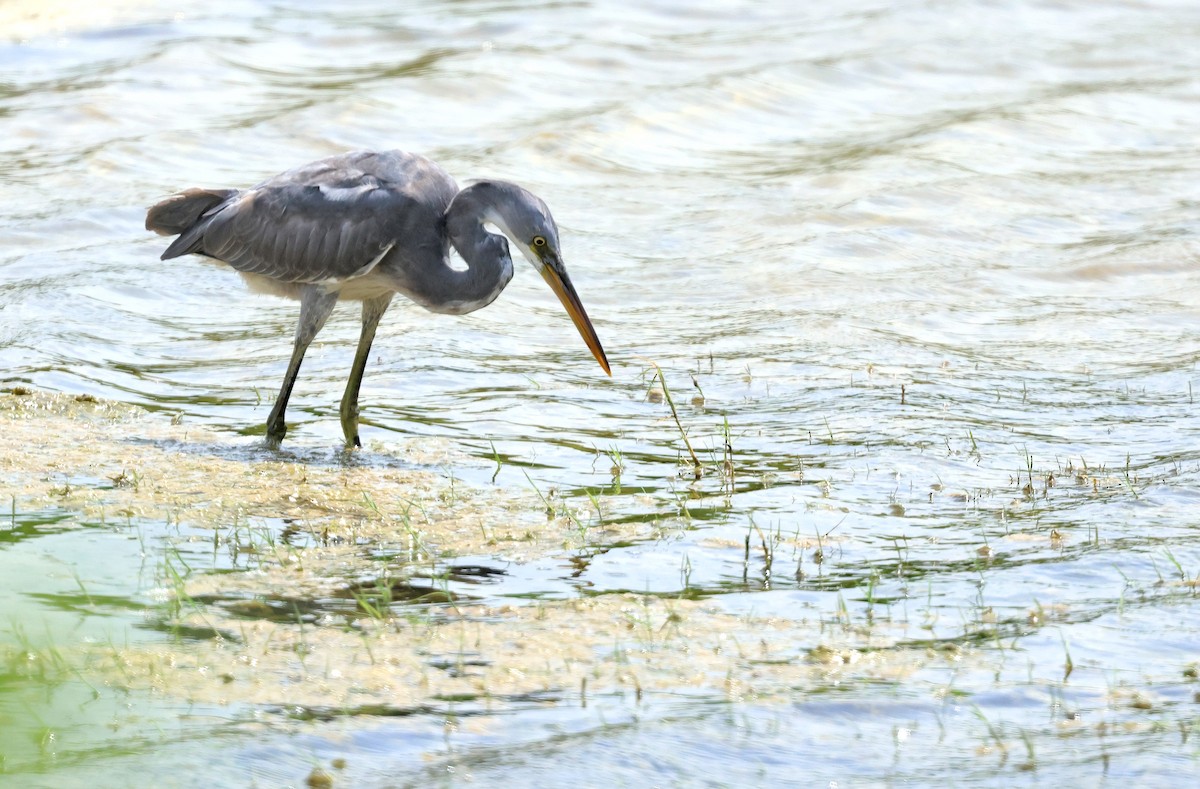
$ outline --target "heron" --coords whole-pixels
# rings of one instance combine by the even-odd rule
[[[347,447],[362,447],[358,429],[360,385],[378,326],[396,292],[434,313],[464,315],[492,304],[515,274],[509,244],[515,246],[555,293],[603,371],[612,376],[607,357],[563,263],[558,228],[544,200],[516,184],[500,180],[479,180],[461,189],[443,168],[422,155],[395,150],[352,152],[321,159],[284,172],[247,189],[190,188],[162,200],[147,210],[146,229],[175,238],[161,255],[162,261],[194,253],[237,270],[250,289],[300,301],[300,309],[291,357],[278,396],[266,422],[266,443],[277,448],[286,435],[285,412],[306,351],[339,301],[361,301],[361,332],[340,409],[340,420]],[[451,265],[451,246],[467,265],[465,269]]]

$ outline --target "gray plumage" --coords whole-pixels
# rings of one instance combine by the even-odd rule
[[[342,405],[342,422],[348,445],[360,445],[357,430],[357,391],[376,326],[397,291],[432,311],[463,314],[490,304],[510,281],[514,271],[508,245],[511,240],[554,289],[602,367],[609,372],[608,362],[562,264],[557,227],[544,201],[517,185],[501,181],[480,181],[462,190],[446,172],[428,158],[400,151],[351,153],[327,158],[282,173],[248,189],[189,189],[160,202],[147,211],[146,229],[177,237],[161,255],[164,260],[195,253],[225,263],[238,271],[252,288],[300,300],[301,311],[291,363],[267,427],[268,441],[277,445],[287,431],[282,416],[303,355],[338,300],[363,301],[363,331]],[[450,266],[451,245],[468,265],[464,271]],[[501,230],[503,237],[486,231],[485,222]]]

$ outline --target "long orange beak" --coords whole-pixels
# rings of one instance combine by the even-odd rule
[[[541,269],[542,276],[563,305],[583,339],[604,371],[611,377],[611,370],[603,348],[580,300],[565,270],[560,263],[554,261],[545,263]]]

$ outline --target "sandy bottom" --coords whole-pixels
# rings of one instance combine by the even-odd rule
[[[0,395],[0,476],[18,508],[54,508],[90,522],[128,518],[212,531],[214,542],[254,554],[250,570],[163,578],[161,618],[181,631],[214,635],[127,646],[78,644],[78,662],[92,681],[199,703],[269,705],[314,715],[429,708],[451,699],[500,704],[542,696],[549,700],[650,691],[697,693],[740,700],[779,697],[852,678],[897,681],[924,667],[971,663],[970,650],[897,647],[904,634],[876,621],[867,633],[829,621],[730,614],[713,601],[618,593],[541,601],[453,600],[424,575],[460,556],[485,556],[516,563],[570,556],[572,549],[614,541],[647,540],[671,524],[639,524],[582,529],[566,501],[552,518],[532,491],[470,488],[418,467],[432,458],[444,464],[444,448],[413,445],[346,455],[339,451],[277,451],[171,422],[168,416],[92,399],[30,392]],[[416,603],[388,603],[384,589],[401,589],[414,575],[435,591]],[[280,613],[280,600],[304,603],[293,618]],[[279,533],[284,525],[305,538],[289,544]]]
[[[0,4],[0,37],[19,40],[64,34],[89,29],[103,29],[148,18],[171,16],[169,8],[150,0],[102,0],[83,3],[76,0],[12,0]]]

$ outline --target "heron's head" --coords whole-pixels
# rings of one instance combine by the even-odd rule
[[[483,208],[482,221],[496,226],[542,276],[561,302],[587,345],[605,372],[612,375],[605,353],[568,275],[561,255],[558,228],[546,204],[537,196],[515,184],[502,181],[481,181],[469,187],[469,191],[478,192]]]

